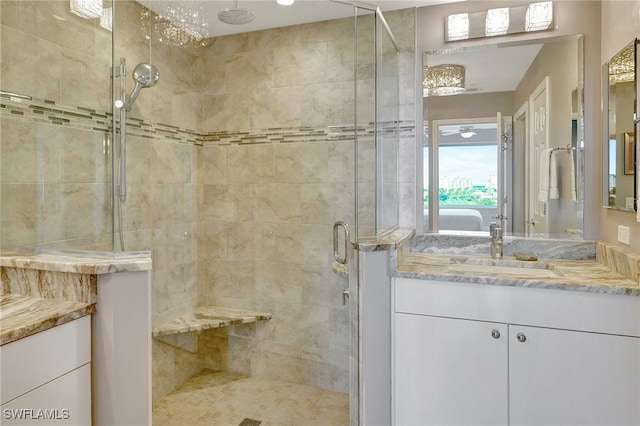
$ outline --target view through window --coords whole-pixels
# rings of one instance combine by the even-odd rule
[[[434,128],[438,131],[435,136],[438,152],[438,180],[437,193],[439,209],[438,230],[479,231],[487,231],[492,218],[496,216],[498,196],[497,137],[496,122],[489,123],[437,124]],[[424,160],[424,196],[425,218],[428,218],[429,188],[433,191],[435,186],[428,185],[429,179],[428,173],[429,157],[429,150],[425,147]]]

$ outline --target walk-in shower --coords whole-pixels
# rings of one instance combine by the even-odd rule
[[[217,37],[204,47],[189,49],[166,43],[155,30],[164,22],[140,0],[102,1],[103,7],[113,7],[113,32],[69,12],[69,0],[33,2],[2,0],[2,87],[2,130],[2,247],[41,247],[122,255],[124,241],[128,252],[152,251],[153,263],[151,275],[152,326],[162,325],[203,306],[272,313],[272,319],[188,335],[193,345],[186,348],[153,339],[153,399],[161,400],[204,369],[303,386],[316,408],[320,407],[317,389],[329,392],[341,403],[336,411],[324,399],[323,413],[347,423],[350,390],[353,424],[358,424],[358,320],[357,255],[349,258],[350,277],[334,273],[331,236],[335,221],[349,222],[352,238],[374,237],[380,229],[392,229],[398,222],[397,149],[411,137],[410,123],[404,127],[409,136],[398,142],[398,81],[414,81],[413,63],[398,60],[398,51],[381,14],[363,3],[301,2],[293,7],[343,8],[343,18]],[[392,13],[388,27],[401,28],[399,48],[411,51],[414,12]],[[212,17],[220,28],[215,11],[234,2],[147,2],[151,5],[213,6]],[[205,403],[209,412],[226,404]],[[343,306],[343,290],[350,289],[350,297]],[[259,10],[252,2],[239,4]],[[297,424],[295,418],[280,423]]]

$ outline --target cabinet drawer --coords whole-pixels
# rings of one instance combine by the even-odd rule
[[[2,406],[2,426],[19,425],[23,426],[51,424],[60,425],[80,425],[85,426],[91,424],[91,364],[86,364],[81,367],[68,373],[25,394]]]
[[[90,362],[91,358],[91,316],[89,315],[5,345],[0,347],[0,375],[2,379],[0,383],[0,404],[2,405],[38,387]]]
[[[532,325],[542,327],[623,335],[640,337],[640,297],[603,294],[566,290],[475,284],[396,278],[394,282],[395,288],[395,312],[470,319],[484,321]]]

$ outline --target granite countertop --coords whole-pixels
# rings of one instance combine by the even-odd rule
[[[90,314],[96,312],[98,275],[122,272],[149,271],[152,265],[150,252],[114,253],[97,253],[92,257],[92,253],[72,251],[39,253],[24,251],[0,252],[0,346]]]
[[[14,253],[0,253],[0,266],[7,267],[85,274],[97,274],[97,275],[121,272],[147,271],[152,269],[151,252],[137,253],[133,256],[126,256],[126,253],[117,256],[91,257],[89,253],[62,253]]]
[[[0,298],[0,346],[42,331],[54,327],[95,312],[95,304],[72,301],[66,301],[44,298],[11,294],[2,294]]]
[[[519,261],[509,255],[500,260],[493,260],[489,256],[448,254],[421,253],[411,252],[402,258],[392,274],[398,277],[468,283],[558,289],[613,294],[640,296],[640,282],[627,278],[595,260],[573,259],[539,259],[535,262]],[[529,274],[531,269],[546,270],[549,276],[537,276],[537,273]]]

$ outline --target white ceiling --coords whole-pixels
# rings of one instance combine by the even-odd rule
[[[218,10],[234,7],[234,0],[197,0],[193,1],[139,0],[137,1],[157,13],[165,9],[169,5],[181,3],[199,3],[205,7],[204,12],[208,17],[210,24],[210,32],[213,36],[217,36],[247,32],[306,23],[342,18],[353,16],[353,7],[343,4],[327,0],[296,0],[292,6],[279,6],[275,0],[239,1],[238,6],[255,12],[255,21],[242,25],[231,25],[220,22],[217,18]],[[410,1],[392,1],[368,1],[359,3],[377,4],[383,12],[393,10],[455,2],[461,0],[432,0]]]
[[[431,66],[449,63],[465,66],[465,87],[469,93],[514,91],[527,71],[543,45],[539,44],[522,45],[499,48],[495,45],[491,45],[484,49],[476,49],[459,53],[452,53],[437,55],[425,55],[426,65]]]

